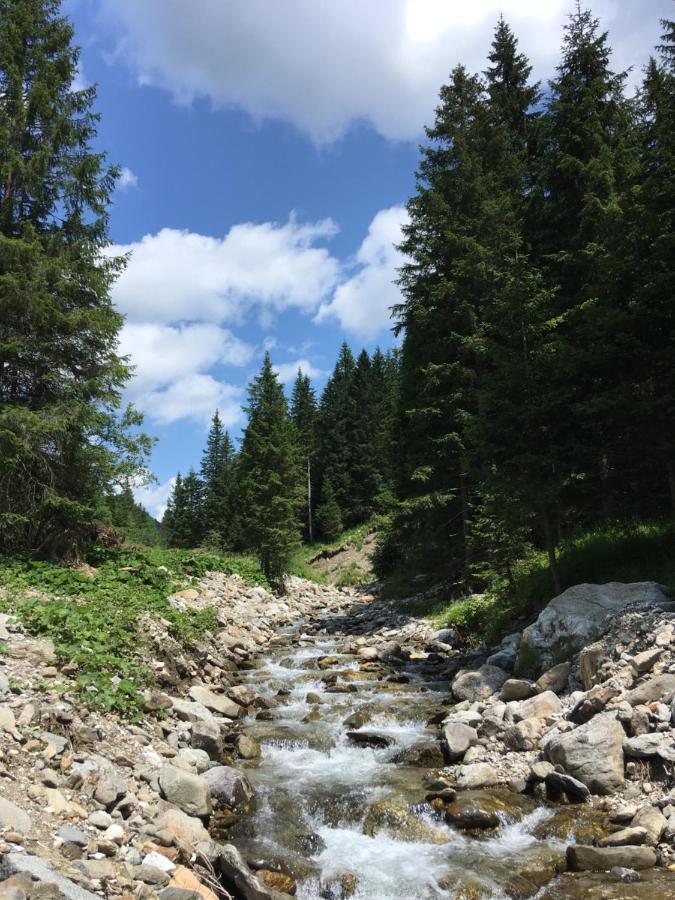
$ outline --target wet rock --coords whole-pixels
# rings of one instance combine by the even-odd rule
[[[507,792],[471,791],[461,792],[445,809],[445,818],[448,823],[458,828],[468,830],[497,828],[505,817],[520,818],[535,807],[533,802],[522,796]]]
[[[540,676],[535,683],[535,688],[538,693],[550,691],[556,694],[561,692],[566,688],[568,679],[571,671],[571,662],[563,662],[549,669]]]
[[[645,843],[648,834],[646,829],[638,826],[625,828],[611,834],[599,840],[598,847],[613,847],[629,845],[640,845]]]
[[[394,744],[394,740],[391,737],[374,732],[364,731],[348,731],[347,736],[348,740],[355,745],[373,748],[386,748]]]
[[[254,796],[252,787],[245,775],[234,767],[226,766],[217,766],[204,773],[203,779],[206,783],[215,806],[219,807],[224,805],[234,810],[250,802]]]
[[[577,871],[587,870],[596,871],[603,871],[617,867],[641,870],[653,867],[657,860],[654,850],[648,847],[640,846],[608,847],[597,847],[578,845],[574,845],[567,848],[567,859],[570,869]]]
[[[583,783],[595,794],[610,794],[619,789],[624,783],[623,745],[625,734],[619,722],[610,713],[602,713],[574,730],[556,737],[549,741],[546,747],[547,756],[552,763],[562,765],[565,771]]]
[[[460,767],[457,776],[457,784],[460,789],[465,790],[496,785],[499,780],[498,774],[495,768],[486,763],[475,763],[466,765]]]
[[[323,900],[347,900],[355,894],[358,888],[358,878],[352,873],[344,872],[346,873],[339,873],[321,881],[320,888],[320,895]]]
[[[627,693],[626,700],[633,706],[652,703],[663,700],[666,701],[675,693],[675,674],[665,673],[651,678],[642,684]]]
[[[446,722],[442,730],[442,738],[447,757],[450,762],[455,761],[463,757],[466,751],[478,742],[478,734],[475,729],[464,723],[456,721]]]
[[[199,817],[204,817],[210,814],[212,810],[210,784],[206,779],[207,772],[204,777],[185,772],[171,765],[164,765],[160,771],[159,776],[159,786],[164,797],[188,815]]]
[[[422,841],[430,843],[442,844],[447,840],[447,836],[422,822],[408,809],[400,801],[385,799],[375,803],[370,807],[364,821],[363,833],[371,837],[382,831],[392,832],[399,839],[410,841]]]
[[[238,736],[236,743],[236,749],[238,757],[247,760],[259,759],[261,755],[261,748],[259,742],[253,738],[243,734]]]
[[[393,761],[400,764],[429,768],[439,768],[444,765],[445,759],[439,743],[436,740],[431,742],[418,742],[402,750],[395,756]]]
[[[296,893],[297,887],[295,880],[290,873],[263,868],[256,870],[256,876],[266,885],[284,894],[293,895]]]
[[[573,777],[556,771],[548,773],[545,777],[545,781],[547,789],[547,794],[551,800],[558,800],[562,793],[566,795],[571,802],[584,802],[590,795],[590,790],[586,785]]]
[[[511,678],[506,680],[502,687],[500,697],[504,702],[514,701],[518,701],[530,698],[535,694],[535,690],[534,686],[529,680]]]
[[[465,671],[458,674],[452,684],[452,691],[456,698],[461,701],[466,700],[470,701],[485,700],[501,689],[508,678],[508,673],[496,666],[485,665],[474,671]]]

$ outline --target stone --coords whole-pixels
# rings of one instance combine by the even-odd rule
[[[658,757],[668,762],[675,762],[675,741],[672,733],[658,732],[638,735],[625,740],[623,746],[624,752],[627,756],[635,758],[651,758]]]
[[[554,666],[546,671],[539,677],[535,683],[535,688],[538,694],[548,691],[558,694],[565,689],[571,670],[571,663],[567,661]]]
[[[661,648],[651,648],[635,655],[631,661],[631,666],[637,674],[643,674],[650,671],[665,651]]]
[[[232,844],[226,844],[219,847],[219,852],[217,863],[221,875],[227,886],[231,886],[244,900],[281,900],[288,896],[280,893],[257,878],[249,869],[238,850]]]
[[[645,843],[647,836],[647,829],[638,826],[636,827],[627,827],[598,840],[598,847],[612,847],[630,845],[640,845]]]
[[[478,735],[475,729],[465,723],[452,721],[445,724],[442,731],[443,741],[447,756],[450,762],[460,759],[470,747],[476,744],[478,740]]]
[[[607,795],[617,791],[624,783],[624,769],[623,746],[625,734],[621,725],[610,713],[602,713],[576,729],[553,738],[547,743],[546,750],[549,759],[552,763],[562,765],[565,771],[586,785],[593,794]]]
[[[209,722],[205,721],[198,721],[193,724],[191,734],[190,743],[192,748],[199,750],[203,750],[208,754],[210,758],[215,760],[219,759],[223,751],[223,741],[219,726],[213,721]]]
[[[499,779],[497,771],[490,764],[484,763],[475,763],[467,765],[461,766],[457,776],[457,784],[459,788],[465,790],[493,786],[498,784]]]
[[[25,835],[29,833],[32,827],[32,822],[30,816],[22,809],[11,801],[7,799],[0,797],[0,827],[5,828],[12,828],[21,832]]]
[[[511,726],[504,732],[503,739],[506,746],[512,750],[521,751],[528,751],[536,749],[545,727],[545,720],[537,718],[528,718]]]
[[[656,854],[652,848],[641,846],[597,847],[578,845],[572,845],[567,848],[567,861],[570,869],[574,871],[605,871],[617,867],[640,870],[653,867],[657,860]]]
[[[586,694],[574,707],[568,716],[569,720],[578,724],[583,724],[588,721],[604,709],[608,702],[620,694],[621,690],[618,686],[607,681],[606,683],[592,687]]]
[[[89,823],[100,830],[105,830],[111,825],[113,821],[111,816],[106,812],[102,810],[96,810],[89,814],[88,819]]]
[[[237,739],[236,744],[236,750],[239,758],[247,760],[259,759],[261,755],[261,748],[259,742],[253,738],[244,734],[240,734]]]
[[[205,750],[192,748],[181,748],[178,752],[178,756],[186,762],[200,774],[208,769],[211,761],[209,755]]]
[[[18,739],[20,736],[17,730],[15,718],[13,711],[8,706],[0,705],[0,730],[10,734]]]
[[[671,696],[675,694],[675,674],[665,673],[660,675],[654,676],[648,680],[627,693],[626,698],[629,703],[633,706],[651,703],[659,701],[668,701]]]
[[[200,817],[204,817],[210,814],[212,809],[210,787],[204,777],[185,772],[171,765],[164,765],[160,771],[159,776],[159,785],[162,793],[165,798],[189,815]]]
[[[114,772],[105,772],[99,779],[94,792],[94,799],[100,803],[107,807],[113,806],[119,798],[123,797],[127,792],[127,782]]]
[[[216,766],[204,773],[203,779],[207,784],[211,799],[216,807],[224,805],[231,809],[235,809],[250,802],[254,795],[253,790],[246,776],[234,767],[226,766]]]
[[[72,843],[82,847],[87,847],[89,839],[87,834],[80,830],[70,825],[64,825],[57,831],[57,835],[64,843]]]
[[[500,695],[501,700],[506,702],[523,700],[532,697],[535,693],[534,685],[529,680],[510,678],[505,681],[502,687]]]
[[[515,721],[518,721],[530,718],[545,719],[560,713],[562,710],[562,704],[556,694],[551,691],[545,691],[521,702],[513,708],[513,717]]]
[[[579,655],[579,679],[584,690],[588,691],[595,685],[598,668],[601,661],[604,655],[604,649],[601,643],[594,643],[582,649]]]
[[[152,851],[143,858],[142,863],[144,865],[160,869],[166,872],[172,872],[177,866],[169,859],[161,853],[156,851]]]
[[[157,867],[150,865],[142,864],[137,866],[132,867],[131,873],[133,880],[141,881],[147,884],[158,886],[166,885],[169,881],[169,876],[166,871]]]
[[[445,759],[440,744],[436,741],[419,741],[403,749],[396,754],[393,759],[395,763],[412,766],[431,768],[439,768],[444,765]]]
[[[2,855],[2,871],[5,878],[15,873],[24,872],[29,873],[36,882],[54,883],[58,888],[61,900],[101,900],[98,896],[84,889],[73,881],[56,872],[52,866],[39,856],[34,856],[23,853],[11,853]]]
[[[199,881],[199,879],[190,870],[183,866],[178,866],[172,876],[167,887],[161,893],[162,898],[166,893],[167,889],[178,889],[186,893],[196,895],[203,900],[218,900],[217,895]],[[179,900],[187,900],[183,894]],[[177,900],[173,896],[170,900]]]
[[[460,672],[455,678],[452,684],[452,691],[456,698],[461,701],[466,700],[470,701],[485,700],[501,689],[508,677],[508,673],[496,666],[484,665],[477,670]]]
[[[542,760],[543,761],[537,761],[531,764],[530,771],[533,778],[538,781],[544,781],[547,775],[551,772],[555,771],[554,767],[550,762]]]
[[[648,845],[655,846],[658,844],[668,825],[668,821],[658,808],[646,805],[637,811],[630,823],[631,827],[639,827],[644,828],[647,834],[645,841]]]
[[[172,708],[178,718],[184,721],[196,723],[198,722],[216,724],[216,720],[212,712],[204,705],[195,701],[182,698],[171,698],[172,702]]]
[[[243,711],[239,703],[236,702],[224,694],[216,694],[207,687],[199,685],[195,685],[190,688],[188,693],[193,700],[202,705],[212,712],[215,712],[226,717],[235,719],[239,717]]]
[[[208,840],[208,833],[200,819],[189,815],[178,809],[167,809],[155,820],[155,827],[158,832],[165,832],[178,840],[182,844],[192,847],[203,841]]]
[[[384,749],[394,744],[394,739],[389,736],[369,731],[347,731],[346,736],[350,743],[360,746],[368,747],[378,749]]]
[[[548,773],[545,778],[545,782],[549,799],[554,800],[558,799],[561,794],[565,794],[571,802],[584,802],[590,795],[590,789],[583,783],[569,775],[554,771]]]

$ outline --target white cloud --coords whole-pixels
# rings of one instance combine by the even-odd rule
[[[294,381],[297,375],[299,370],[311,379],[322,378],[325,374],[322,370],[317,368],[308,360],[303,358],[290,362],[272,365],[278,375],[280,380],[284,384],[288,384]]]
[[[138,185],[138,177],[129,167],[121,167],[120,175],[117,181],[117,188],[121,190],[125,190]]]
[[[163,517],[169,497],[174,487],[176,479],[175,476],[160,484],[152,484],[133,487],[133,491],[136,502],[140,503],[146,510],[158,520]]]
[[[331,317],[338,319],[343,329],[364,338],[372,338],[379,332],[391,326],[390,307],[400,301],[400,293],[394,282],[397,276],[397,270],[404,260],[395,245],[401,241],[401,226],[407,219],[407,212],[404,207],[396,206],[378,212],[371,222],[368,232],[355,257],[355,272],[353,276],[339,285],[330,301],[321,305],[315,320],[321,322]]]
[[[263,343],[263,347],[265,351],[270,351],[276,348],[278,344],[276,337],[269,335],[264,338]]]
[[[178,379],[165,388],[144,393],[137,398],[138,407],[147,411],[153,420],[161,424],[169,424],[181,420],[190,420],[206,426],[211,421],[215,408],[219,410],[221,420],[226,427],[231,427],[239,421],[242,415],[241,404],[244,391],[239,387],[219,381],[209,374],[194,373]]]
[[[206,96],[216,107],[239,106],[256,119],[282,118],[322,142],[340,137],[354,121],[365,120],[388,139],[415,139],[431,118],[440,85],[446,81],[451,68],[461,60],[472,70],[483,70],[496,18],[503,11],[535,65],[537,77],[550,77],[557,62],[562,24],[574,4],[569,0],[413,0],[303,0],[227,2],[223,0],[200,0],[199,4],[176,0],[102,0],[105,20],[113,26],[119,38],[116,55],[136,70],[140,83],[164,87],[182,104]],[[617,67],[642,66],[659,35],[659,17],[672,15],[671,0],[645,0],[629,3],[614,0],[590,0],[594,12],[610,31]]]
[[[292,216],[287,223],[237,224],[222,239],[189,232],[166,228],[133,244],[111,246],[107,251],[111,255],[131,252],[130,262],[113,288],[113,298],[118,308],[132,321],[175,322],[184,320],[213,322],[238,321],[253,307],[272,312],[294,307],[310,312],[338,281],[339,265],[326,248],[315,246],[316,242],[329,238],[336,233],[336,225],[329,219],[301,225]]]

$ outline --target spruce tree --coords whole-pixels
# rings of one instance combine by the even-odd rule
[[[340,509],[337,502],[330,477],[327,477],[324,481],[322,489],[321,501],[316,511],[316,522],[322,537],[327,541],[331,542],[337,540],[342,532],[343,528],[343,523]]]
[[[348,344],[343,342],[333,372],[326,385],[321,397],[317,427],[321,467],[320,480],[322,485],[325,478],[329,477],[345,524],[353,524],[351,490],[352,432],[354,417],[354,401],[352,387],[355,369],[355,361]]]
[[[370,357],[366,351],[362,350],[357,359],[351,386],[353,417],[351,425],[350,450],[351,461],[350,474],[350,505],[349,514],[354,523],[366,521],[374,512],[374,503],[380,487],[379,468],[380,462],[374,454],[376,436],[379,425],[376,418],[376,398],[373,390],[372,369]]]
[[[272,366],[270,355],[266,354],[261,371],[249,387],[247,411],[248,419],[241,447],[239,470],[239,502],[241,507],[242,533],[246,546],[257,553],[263,571],[273,584],[280,586],[300,536],[299,513],[302,502],[302,481],[295,439],[294,427],[289,415],[283,389]]]
[[[213,417],[202,458],[200,469],[200,477],[203,487],[203,499],[200,516],[201,522],[201,533],[208,543],[221,547],[230,546],[232,539],[232,524],[234,489],[234,447],[228,432],[223,428],[218,409]]]
[[[315,502],[317,437],[316,432],[317,407],[315,394],[308,376],[299,370],[294,384],[291,401],[291,418],[295,427],[299,455],[304,473],[305,483],[305,500],[303,516],[304,533],[310,544],[314,539],[313,519]]]
[[[27,547],[61,555],[75,555],[90,532],[98,498],[141,467],[148,440],[128,433],[128,426],[140,423],[132,411],[118,418],[120,392],[131,371],[117,352],[117,336],[123,320],[110,301],[111,285],[124,261],[101,253],[108,244],[108,207],[119,169],[106,165],[104,153],[92,151],[98,117],[92,110],[96,89],[72,90],[79,52],[73,45],[73,26],[59,14],[58,0],[1,0],[0,11],[0,319],[0,544],[4,549]]]

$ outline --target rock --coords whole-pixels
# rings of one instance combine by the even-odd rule
[[[167,890],[181,890],[183,894],[178,900],[187,900],[184,894],[195,895],[202,900],[218,900],[217,895],[199,881],[199,880],[190,870],[183,866],[178,866],[173,873],[168,885],[160,894],[164,900]],[[172,895],[169,900],[177,900]]]
[[[32,827],[32,822],[30,816],[22,809],[11,801],[7,799],[0,797],[0,827],[5,828],[12,828],[21,832],[25,835],[29,833]]]
[[[551,772],[555,771],[554,767],[549,761],[537,761],[531,764],[530,771],[533,778],[538,781],[544,781],[547,775]]]
[[[430,642],[440,642],[451,646],[457,642],[458,638],[458,632],[453,628],[444,628],[433,633],[430,638]]]
[[[190,741],[191,747],[199,750],[203,750],[208,754],[210,758],[215,760],[219,759],[223,751],[223,742],[220,729],[215,722],[202,721],[198,721],[193,724]]]
[[[172,872],[177,867],[172,861],[162,854],[156,851],[152,851],[143,858],[142,864],[146,866],[150,866],[154,868],[158,868],[166,872]]]
[[[573,802],[584,802],[590,795],[590,789],[583,783],[569,775],[554,771],[548,773],[545,778],[549,799],[554,800],[559,799],[560,794],[564,794]]]
[[[517,818],[530,811],[533,807],[532,801],[524,797],[507,792],[489,791],[467,791],[459,794],[445,809],[445,818],[448,823],[456,827],[469,830],[478,829],[497,828],[507,817],[511,820]]]
[[[371,837],[383,831],[387,831],[396,836],[398,840],[413,841],[421,841],[438,844],[444,842],[443,835],[422,821],[401,802],[394,799],[385,799],[373,803],[369,809],[363,823],[363,833]]]
[[[211,711],[227,717],[235,719],[239,717],[243,710],[239,703],[236,702],[224,694],[217,694],[213,692],[207,687],[199,685],[195,685],[190,688],[188,693],[197,703],[202,705]]]
[[[168,833],[171,837],[177,838],[180,843],[193,847],[199,843],[208,840],[208,832],[199,818],[193,817],[178,809],[168,809],[161,813],[155,822],[156,831]]]
[[[621,693],[620,687],[610,682],[605,683],[591,688],[586,694],[574,707],[568,716],[569,720],[582,725],[604,709],[609,701]]]
[[[459,788],[465,790],[493,786],[498,784],[499,778],[496,769],[487,763],[475,763],[459,767],[457,779],[457,784]]]
[[[227,766],[217,766],[205,772],[202,780],[206,781],[211,797],[216,807],[223,805],[233,809],[246,804],[251,801],[254,795],[252,787],[245,775],[235,768]]]
[[[640,870],[653,867],[657,860],[656,854],[652,848],[641,846],[597,847],[578,845],[572,845],[567,848],[567,861],[570,868],[574,871],[605,871],[617,867]]]
[[[399,764],[429,768],[439,768],[444,765],[445,759],[441,748],[439,742],[435,741],[421,741],[415,743],[410,746],[403,749],[394,756],[393,761]]]
[[[545,723],[544,719],[534,718],[529,718],[517,723],[510,727],[504,732],[503,739],[506,746],[511,749],[517,751],[527,751],[536,749],[545,727]]]
[[[545,691],[521,702],[513,708],[513,717],[515,721],[518,721],[530,718],[545,719],[560,713],[562,710],[562,704],[556,694],[551,691]]]
[[[635,655],[631,661],[631,666],[637,674],[643,674],[650,671],[664,652],[663,648],[651,648]]]
[[[587,691],[591,689],[596,682],[596,676],[599,664],[604,654],[604,649],[602,643],[595,643],[582,649],[579,655],[579,676],[583,689]]]
[[[348,740],[355,745],[373,748],[386,748],[394,744],[394,739],[386,735],[382,735],[375,732],[365,731],[348,731],[346,734]]]
[[[205,750],[192,748],[181,748],[177,755],[186,762],[200,774],[208,769],[211,761],[209,755]]]
[[[452,692],[459,701],[466,700],[470,701],[485,700],[501,689],[503,685],[508,678],[508,674],[502,669],[495,666],[485,665],[474,671],[465,671],[457,675],[452,684]]]
[[[94,799],[105,806],[110,807],[114,805],[118,799],[124,796],[127,792],[127,783],[113,771],[106,771],[99,779],[94,792]]]
[[[535,683],[535,688],[538,694],[548,691],[558,694],[565,689],[571,670],[571,662],[563,662],[549,669],[540,676]]]
[[[2,877],[8,877],[14,873],[25,872],[29,873],[36,882],[54,883],[58,888],[62,900],[101,900],[98,896],[84,889],[73,881],[56,872],[51,865],[39,856],[34,856],[23,853],[8,853],[1,857]]]
[[[239,758],[247,760],[259,759],[261,755],[261,748],[259,742],[253,738],[243,734],[240,734],[237,739],[236,744],[236,750]]]
[[[442,731],[444,745],[449,761],[452,762],[460,759],[469,748],[478,742],[478,735],[475,729],[464,723],[451,721],[445,724]]]
[[[627,827],[598,840],[598,847],[613,847],[629,845],[640,845],[645,843],[647,836],[647,830],[642,827]]]
[[[217,724],[214,715],[207,707],[200,703],[182,698],[171,698],[172,702],[172,708],[178,718],[184,721],[195,723],[199,722],[204,723]]]
[[[230,844],[226,844],[219,847],[219,853],[217,863],[221,875],[227,888],[233,889],[245,900],[287,900],[287,895],[281,894],[273,888],[265,884],[251,872],[236,848]]]
[[[211,802],[210,785],[205,779],[209,772],[203,777],[183,771],[171,765],[164,765],[160,771],[159,776],[159,786],[164,797],[189,815],[200,817],[204,817],[210,814],[212,809]]]
[[[169,875],[165,870],[151,865],[141,864],[132,868],[132,877],[134,880],[141,881],[147,884],[158,886],[166,885],[169,881]]]
[[[529,680],[510,678],[503,684],[500,696],[501,700],[506,702],[523,700],[532,697],[535,693],[534,685]]]
[[[169,885],[158,892],[159,900],[199,900],[202,896],[199,892],[185,888],[176,887]]]
[[[87,834],[80,830],[69,825],[64,825],[57,831],[57,835],[64,843],[72,843],[82,847],[87,847],[89,839]]]
[[[637,811],[630,823],[631,827],[639,827],[645,829],[647,834],[646,841],[647,845],[657,846],[669,823],[658,808],[650,806],[645,806]]]
[[[658,757],[668,762],[675,762],[675,742],[673,738],[673,733],[658,732],[639,735],[626,739],[623,745],[624,753],[628,756],[635,758],[649,758]]]
[[[624,783],[623,745],[625,734],[619,722],[610,713],[602,713],[574,730],[555,737],[548,742],[546,750],[549,759],[552,763],[562,765],[565,771],[586,785],[593,794],[611,794],[620,788]]]
[[[627,693],[626,698],[629,703],[633,706],[652,703],[659,701],[667,701],[675,692],[675,674],[664,673],[660,675],[655,676]]]
[[[17,732],[15,717],[13,711],[8,706],[0,705],[0,730],[10,734],[17,739],[21,738],[18,731]]]

